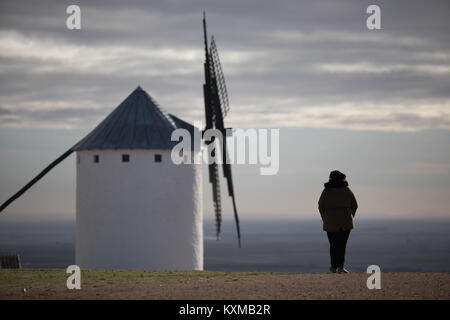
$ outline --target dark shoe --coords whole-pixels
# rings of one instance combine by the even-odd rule
[[[342,274],[346,274],[350,272],[344,268],[337,268],[337,273]]]
[[[337,269],[332,267],[329,268],[330,273],[336,273],[337,271]]]

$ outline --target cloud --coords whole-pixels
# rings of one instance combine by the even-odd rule
[[[431,64],[412,64],[408,65],[406,64],[380,65],[362,61],[364,62],[346,63],[326,63],[315,66],[316,70],[332,73],[350,73],[355,74],[368,73],[379,74],[391,72],[409,72],[421,74],[440,75],[450,75],[450,64],[433,65]]]
[[[189,3],[174,1],[169,3],[133,1],[125,5],[119,1],[109,1],[105,5],[81,1],[82,17],[82,31],[68,31],[65,27],[65,2],[43,1],[37,9],[24,2],[6,1],[1,3],[0,24],[0,126],[61,127],[91,127],[124,99],[137,85],[141,85],[166,109],[189,121],[203,119],[203,48],[201,24],[201,10],[208,10],[209,33],[216,36],[231,102],[229,125],[234,127],[291,126],[408,131],[432,128],[449,129],[450,43],[448,36],[449,22],[445,15],[446,2],[437,2],[431,7],[411,0],[406,7],[396,3],[383,3],[383,30],[374,32],[364,28],[365,3],[336,5],[333,1],[304,2],[282,1],[282,5],[268,1],[232,2],[225,7],[218,2],[193,1]],[[413,21],[408,16],[419,11],[422,15]]]
[[[386,46],[390,46],[395,45],[396,47],[401,46],[414,48],[423,47],[430,44],[428,39],[412,36],[405,36],[398,38],[392,34],[386,33],[379,33],[375,32],[371,33],[353,33],[346,31],[315,30],[311,32],[291,31],[276,31],[269,34],[274,40],[284,42],[285,45],[302,42],[303,43],[316,43],[331,42],[343,44],[347,46],[352,44],[361,45],[367,45],[372,44]]]
[[[358,103],[342,103],[334,105],[323,105],[319,107],[299,106],[295,109],[289,107],[290,111],[280,112],[261,113],[256,111],[250,111],[246,116],[231,116],[231,121],[240,125],[245,126],[252,120],[262,126],[275,127],[287,126],[292,127],[335,128],[343,128],[353,130],[374,130],[397,131],[414,131],[431,128],[438,129],[450,129],[450,100],[444,104],[424,103],[423,107],[411,108],[407,105],[402,106],[396,105],[362,105]]]
[[[0,57],[7,59],[12,59],[32,62],[27,70],[28,73],[34,73],[43,74],[64,72],[77,73],[81,75],[97,74],[102,73],[109,74],[114,73],[118,74],[124,72],[131,74],[135,73],[143,76],[163,74],[181,74],[192,71],[189,67],[189,62],[201,60],[202,51],[193,49],[176,50],[172,48],[145,49],[126,46],[90,46],[70,44],[49,39],[37,39],[28,37],[16,32],[0,32]],[[183,62],[183,68],[177,68],[177,62]],[[167,64],[172,64],[173,68],[167,68]],[[145,61],[147,68],[142,68]]]
[[[84,127],[86,122],[92,123],[99,122],[111,111],[106,108],[99,107],[94,103],[87,101],[77,104],[77,107],[69,106],[64,100],[58,103],[53,101],[46,103],[36,103],[30,102],[27,107],[17,107],[9,109],[5,108],[0,108],[0,123],[2,126],[17,127],[52,128],[62,128],[66,129]]]

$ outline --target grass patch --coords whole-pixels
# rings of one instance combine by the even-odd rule
[[[24,286],[28,285],[32,283],[41,282],[39,283],[45,282],[46,283],[58,281],[64,281],[69,275],[65,273],[64,269],[6,269],[0,270],[0,285],[20,285]]]
[[[146,278],[163,277],[202,277],[235,276],[268,275],[266,274],[285,274],[287,273],[264,272],[255,271],[243,272],[204,271],[164,271],[142,270],[117,270],[95,269],[81,269],[81,275],[82,281],[114,281],[141,280]],[[66,281],[69,276],[64,269],[4,269],[0,271],[0,285],[17,285],[24,286],[36,283],[49,283]]]

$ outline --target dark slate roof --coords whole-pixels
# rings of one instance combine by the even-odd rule
[[[80,150],[105,149],[170,149],[179,142],[171,140],[171,133],[177,128],[183,128],[188,130],[193,138],[194,127],[190,124],[178,118],[163,111],[151,97],[141,88],[137,87],[128,97],[105,118],[96,128],[80,141],[71,148],[75,151]]]

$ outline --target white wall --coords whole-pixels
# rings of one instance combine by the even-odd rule
[[[201,165],[176,165],[171,162],[169,150],[91,150],[77,152],[76,163],[77,168],[76,263],[82,268],[108,268],[174,270],[203,270],[202,187],[202,174]],[[126,163],[122,162],[122,154],[130,154],[130,162]],[[162,162],[158,163],[154,161],[154,154],[162,154]],[[99,163],[94,163],[95,154],[99,154]]]

